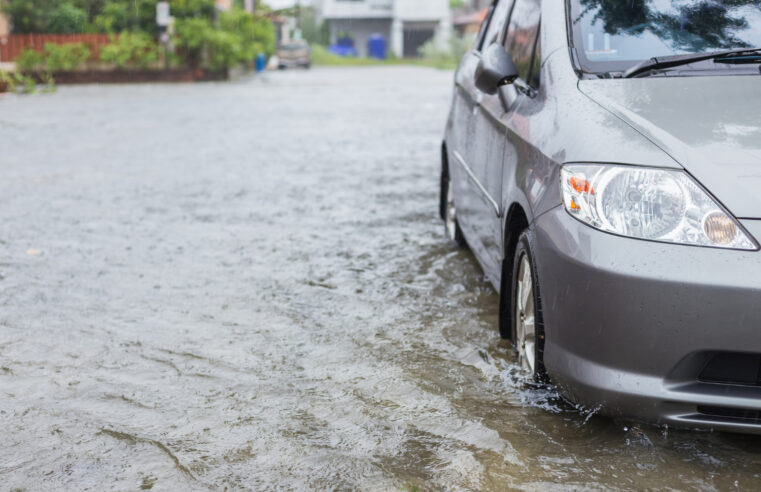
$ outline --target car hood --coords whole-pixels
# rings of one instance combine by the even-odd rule
[[[688,77],[599,80],[581,80],[578,88],[590,98],[622,119],[667,153],[699,181],[738,218],[761,218],[761,79],[757,76],[715,76],[711,77]],[[627,162],[623,155],[620,162]]]

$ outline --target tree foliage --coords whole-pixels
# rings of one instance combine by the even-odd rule
[[[159,58],[156,42],[158,34],[155,17],[157,0],[16,0],[0,0],[3,9],[12,16],[14,33],[38,32],[42,33],[99,32],[120,35],[103,49],[101,60],[120,68],[149,66]],[[271,55],[275,49],[276,36],[272,22],[266,18],[252,15],[237,6],[226,12],[217,12],[214,0],[169,0],[171,15],[175,18],[173,43],[178,59],[194,69],[206,66],[217,70],[252,61],[260,53]],[[22,61],[34,64],[36,55],[29,52]],[[259,13],[265,6],[259,4]]]
[[[154,35],[158,32],[155,19],[157,0],[69,0],[62,2],[58,0],[5,0],[1,8],[12,18],[14,33],[46,33],[97,32],[116,33],[126,30],[138,30]],[[215,4],[214,0],[169,0],[172,16],[178,19],[194,17],[213,20],[216,14]]]
[[[266,19],[255,17],[239,8],[235,8],[230,11],[220,14],[216,29],[206,19],[190,18],[176,21],[174,43],[181,58],[191,67],[198,68],[205,59],[210,68],[217,70],[252,61],[259,53],[272,54],[275,48],[275,33],[271,22]]]

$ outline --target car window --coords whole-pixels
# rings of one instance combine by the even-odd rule
[[[761,3],[757,0],[708,1],[704,0],[658,0],[629,2],[598,0],[571,0],[571,22],[573,43],[584,70],[592,72],[622,71],[653,57],[700,53],[722,50],[761,47]]]
[[[476,39],[475,48],[478,51],[482,50],[485,37],[486,30],[487,30],[493,16],[495,6],[492,4],[489,8],[488,12],[485,18],[480,27],[478,35]]]
[[[533,53],[530,65],[531,67],[528,82],[531,87],[535,89],[538,89],[540,85],[541,59],[542,61],[541,52],[541,21],[535,37]]]
[[[489,25],[483,40],[482,47],[486,47],[493,43],[501,40],[501,36],[510,13],[510,9],[513,3],[513,0],[499,0],[495,8],[492,16],[492,20]]]
[[[528,82],[531,74],[533,56],[539,30],[540,16],[540,0],[517,0],[511,16],[505,40],[505,47],[512,58],[518,70],[521,79]]]

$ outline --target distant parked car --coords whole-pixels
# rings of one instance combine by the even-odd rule
[[[309,68],[311,65],[311,51],[307,42],[303,40],[293,40],[282,43],[278,48],[277,53],[279,68],[283,69],[291,67],[298,67]]]
[[[465,55],[456,74],[453,100],[443,144],[440,211],[450,240],[470,248],[500,295],[499,326],[502,337],[511,339],[526,374],[553,382],[566,398],[589,410],[679,427],[700,427],[761,434],[761,153],[761,7],[757,0],[705,1],[494,0],[473,50]]]

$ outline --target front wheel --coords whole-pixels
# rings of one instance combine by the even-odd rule
[[[540,293],[531,244],[532,234],[527,230],[522,233],[518,241],[514,257],[512,283],[512,339],[518,355],[518,361],[522,369],[537,381],[542,381],[546,379],[543,362],[544,342],[545,338]]]

